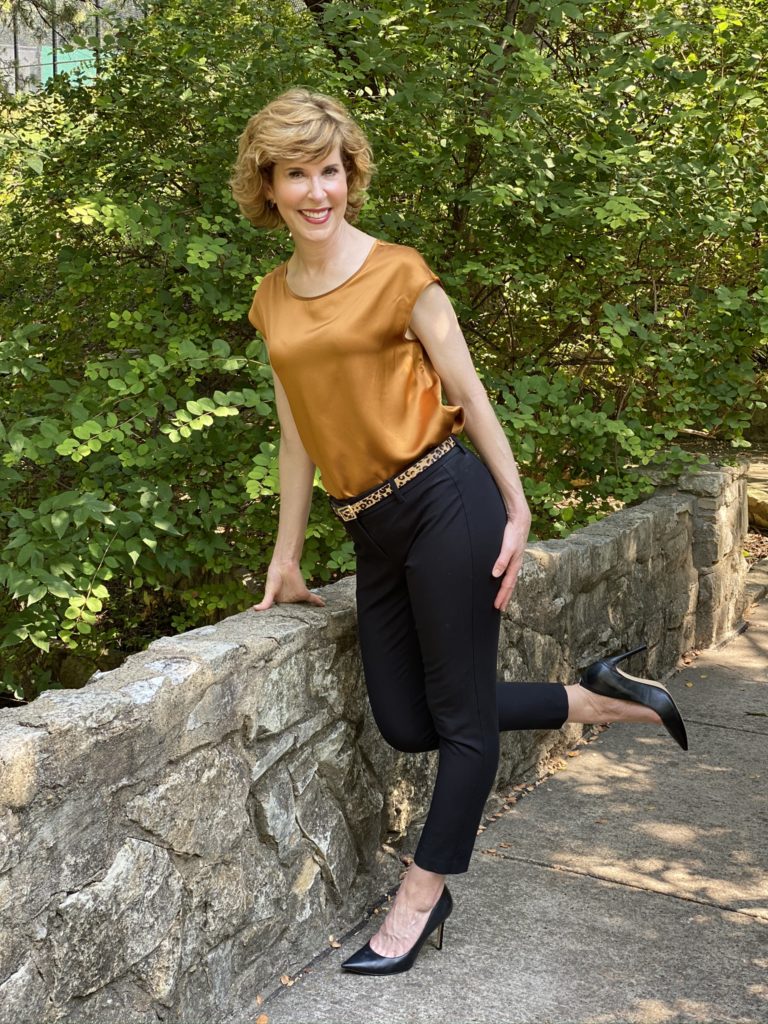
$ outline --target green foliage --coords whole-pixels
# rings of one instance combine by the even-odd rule
[[[276,529],[277,433],[271,374],[264,347],[245,318],[255,284],[279,252],[273,238],[263,247],[228,195],[227,177],[246,118],[297,73],[290,54],[319,48],[308,21],[294,18],[288,5],[269,5],[271,26],[254,22],[253,4],[231,3],[229,13],[163,3],[147,21],[128,25],[96,84],[86,88],[63,77],[44,92],[6,106],[2,186],[2,292],[0,517],[6,552],[0,572],[4,593],[2,629],[3,682],[29,694],[40,681],[55,685],[55,667],[69,650],[98,660],[106,651],[139,649],[162,632],[178,632],[245,608],[254,600],[242,579],[264,570]],[[352,567],[342,527],[315,508],[302,567],[310,578],[322,582]],[[275,51],[288,56],[254,92],[253,81]],[[238,32],[243,44],[229,60]]]
[[[761,72],[767,42],[763,2],[716,6],[579,2],[508,5],[381,2],[372,7],[336,2],[325,7],[325,23],[339,38],[358,95],[382,166],[368,214],[375,229],[398,240],[416,239],[453,297],[474,358],[524,470],[538,536],[564,533],[605,510],[609,498],[632,500],[645,490],[644,476],[635,469],[653,462],[672,473],[691,459],[674,441],[690,429],[728,440],[737,448],[761,395],[754,363],[764,366],[768,285],[765,256],[766,78]],[[359,67],[367,69],[368,81],[359,89]]]
[[[738,444],[756,404],[755,359],[763,359],[768,297],[762,240],[766,229],[765,172],[764,4],[748,0],[725,6],[611,2],[491,4],[384,0],[373,4],[325,3],[315,19],[288,4],[229,0],[217,5],[162,0],[118,33],[93,85],[62,75],[41,93],[2,101],[0,186],[0,520],[6,555],[0,568],[2,681],[27,695],[57,682],[57,666],[68,651],[99,659],[109,650],[138,650],[154,637],[216,620],[253,603],[244,582],[252,573],[258,590],[271,554],[277,522],[277,432],[271,376],[264,347],[245,317],[260,277],[288,254],[286,235],[256,232],[241,217],[226,187],[238,136],[251,113],[290,85],[303,84],[345,98],[372,138],[379,169],[360,225],[380,237],[418,246],[453,297],[474,359],[522,466],[539,536],[560,535],[606,510],[612,498],[629,502],[644,492],[643,466],[661,464],[674,474],[689,457],[674,444],[683,430],[705,431]],[[312,586],[354,569],[354,553],[345,533],[320,499],[313,506],[301,567]]]

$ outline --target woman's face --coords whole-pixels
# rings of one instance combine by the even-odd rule
[[[338,145],[320,160],[315,162],[277,161],[273,168],[271,185],[266,186],[267,197],[273,200],[293,237],[311,240],[324,240],[334,233],[344,220],[347,202],[347,180]]]

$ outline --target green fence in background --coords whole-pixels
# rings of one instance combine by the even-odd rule
[[[71,73],[77,71],[82,72],[83,78],[89,81],[94,79],[96,72],[95,67],[94,52],[89,49],[76,49],[64,51],[59,49],[57,53],[57,73],[67,72]],[[43,86],[53,75],[53,48],[49,46],[41,46],[40,51],[41,82]]]

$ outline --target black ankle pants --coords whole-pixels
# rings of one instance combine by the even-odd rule
[[[397,750],[415,752],[439,749],[437,774],[428,815],[414,855],[415,864],[424,869],[443,874],[467,872],[482,813],[498,769],[500,729],[559,729],[567,719],[568,701],[564,685],[541,682],[497,682],[496,671],[501,613],[493,604],[502,580],[490,574],[500,550],[506,519],[505,505],[491,472],[480,459],[460,443],[399,489],[393,484],[394,493],[344,525],[354,542],[357,561],[356,597],[359,637],[367,691],[374,719],[385,740]]]

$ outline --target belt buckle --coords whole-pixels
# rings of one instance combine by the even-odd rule
[[[354,505],[342,506],[335,509],[336,514],[344,521],[351,521],[357,518],[357,514],[354,509]]]

